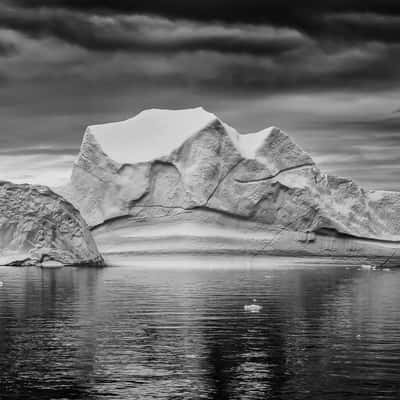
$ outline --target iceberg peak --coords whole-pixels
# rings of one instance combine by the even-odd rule
[[[215,115],[208,112],[201,107],[181,110],[149,109],[141,112],[134,117],[123,121],[89,126],[86,132],[92,134],[103,151],[113,160],[120,163],[131,163],[144,162],[159,158],[167,155],[177,148],[187,139],[194,134],[200,131],[217,119]]]

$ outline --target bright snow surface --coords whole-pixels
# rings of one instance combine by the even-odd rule
[[[168,155],[191,136],[202,130],[218,118],[213,114],[208,112],[199,106],[198,108],[175,110],[151,109],[143,111],[134,117],[124,121],[89,126],[87,131],[93,135],[104,152],[112,159],[120,163],[134,163],[150,161]],[[255,158],[256,150],[261,146],[268,135],[272,132],[274,128],[268,128],[257,133],[245,134],[240,134],[233,128],[221,121],[234,144],[244,158]]]

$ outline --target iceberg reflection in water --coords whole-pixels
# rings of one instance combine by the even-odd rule
[[[261,259],[246,263],[215,257],[202,259],[187,257],[176,260],[170,258],[151,260],[115,259],[115,266],[103,269],[77,268],[50,269],[30,268],[0,268],[0,280],[5,283],[0,293],[0,391],[2,399],[196,399],[339,399],[398,399],[400,394],[399,378],[400,360],[396,352],[400,347],[400,270],[364,272],[356,266],[302,262],[295,264],[289,259]],[[263,308],[260,313],[245,313],[242,308],[254,296]]]

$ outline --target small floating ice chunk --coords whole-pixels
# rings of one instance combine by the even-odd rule
[[[362,264],[361,267],[361,269],[370,270],[375,270],[376,268],[376,266],[369,264]]]
[[[255,299],[253,299],[253,303],[248,305],[244,305],[244,310],[250,312],[255,313],[259,312],[262,308],[263,307],[257,304],[256,303],[257,300]]]
[[[42,262],[41,267],[42,268],[61,268],[65,266],[61,263],[57,261],[51,260],[46,261]]]
[[[1,280],[0,282],[0,287],[4,286],[3,285],[3,282]]]

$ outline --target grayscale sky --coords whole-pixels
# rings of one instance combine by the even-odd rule
[[[396,0],[326,0],[322,1],[256,0],[164,0],[114,1],[67,0],[0,0],[0,179],[58,185],[67,180],[86,125],[129,118],[145,108],[183,108],[202,105],[242,132],[252,132],[271,125],[280,127],[313,156],[323,170],[339,175],[352,177],[369,188],[400,190],[400,2]]]

